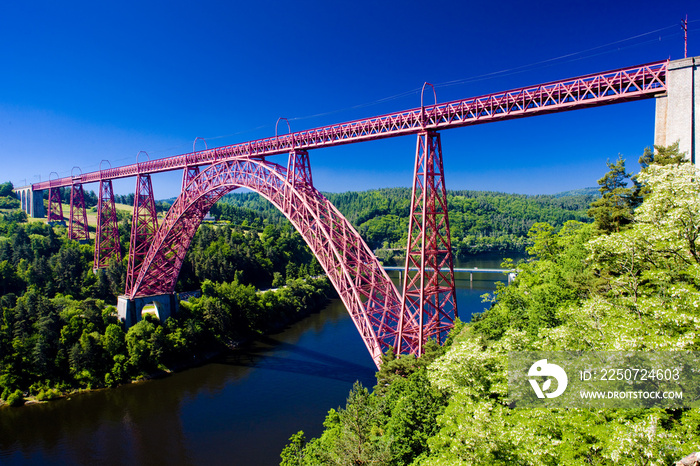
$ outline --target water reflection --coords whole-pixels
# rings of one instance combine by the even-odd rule
[[[367,366],[358,364],[349,360],[331,356],[326,353],[315,351],[273,338],[264,336],[257,339],[256,344],[253,348],[234,352],[226,358],[226,363],[233,366],[246,367],[253,367],[257,370],[269,370],[285,372],[293,374],[303,374],[352,383],[357,380],[366,379],[374,374],[373,369],[369,375]],[[288,354],[284,356],[275,356],[280,350]],[[290,357],[290,354],[301,357],[297,358]]]
[[[184,391],[169,386],[164,380],[151,383],[80,395],[46,404],[28,406],[21,409],[4,409],[0,415],[0,457],[3,463],[29,464],[122,464],[126,462],[141,464],[189,464],[181,421],[178,412]],[[168,426],[163,436],[163,426]]]
[[[275,335],[261,338],[251,346],[228,354],[208,364],[160,379],[113,389],[77,395],[70,399],[18,408],[0,409],[0,465],[83,464],[87,465],[160,464],[186,465],[195,464],[258,465],[279,464],[279,454],[290,436],[299,430],[304,430],[308,437],[319,436],[327,409],[343,405],[354,381],[359,380],[367,387],[373,387],[375,367],[342,302],[334,300],[320,314],[315,314]],[[457,274],[457,299],[462,319],[484,309],[480,295],[493,290],[493,280],[506,280],[503,275],[481,276],[470,284],[468,275]],[[469,267],[498,267],[500,257],[462,265]],[[398,272],[391,275],[398,282]]]

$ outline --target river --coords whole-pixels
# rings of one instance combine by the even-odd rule
[[[0,409],[0,465],[119,465],[128,464],[151,465],[278,465],[280,452],[292,434],[303,429],[308,438],[318,436],[323,428],[322,423],[328,409],[343,406],[354,381],[359,380],[370,389],[374,384],[375,366],[340,300],[332,300],[326,308],[281,332],[261,339],[247,348],[231,352],[213,362],[156,380],[76,395],[69,398],[47,403]],[[475,274],[471,284],[468,274],[457,274],[457,298],[461,319],[468,320],[472,313],[483,311],[480,295],[494,290],[494,280],[504,280],[504,276],[497,274]],[[488,255],[461,262],[458,267],[500,267],[500,257]]]

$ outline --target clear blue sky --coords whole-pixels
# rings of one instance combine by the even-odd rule
[[[668,58],[683,58],[683,38],[679,20],[689,14],[689,55],[700,55],[700,2],[668,0],[664,2],[564,1],[359,1],[201,2],[63,2],[5,1],[0,6],[0,177],[18,185],[47,179],[52,171],[67,177],[75,165],[84,171],[96,170],[103,158],[115,166],[134,162],[141,149],[153,159],[190,151],[195,137],[205,137],[210,148],[274,135],[277,118],[289,118],[293,131],[420,106],[420,88],[425,80],[436,84],[439,102]],[[551,193],[593,185],[606,172],[605,161],[622,154],[635,171],[637,157],[653,142],[654,104],[652,100],[444,131],[442,137],[448,189],[475,189],[527,193]],[[339,191],[410,185],[416,137],[405,137],[310,152],[315,183],[320,190]],[[180,173],[153,177],[157,199],[178,194]],[[115,184],[117,193],[132,192],[134,179]]]

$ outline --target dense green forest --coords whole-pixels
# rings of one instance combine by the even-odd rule
[[[529,243],[527,233],[536,222],[547,222],[558,228],[568,220],[589,221],[587,210],[591,202],[596,196],[585,190],[580,193],[573,193],[564,196],[552,195],[532,196],[479,191],[448,191],[449,218],[453,248],[458,257],[486,251],[509,251],[524,252]],[[382,260],[393,263],[399,258],[406,246],[411,192],[408,188],[393,188],[361,192],[325,193],[326,197],[343,213]],[[256,193],[228,194],[211,211],[218,219],[235,221],[245,219],[244,212],[260,212],[262,217],[272,223],[283,222],[282,213]]]
[[[621,159],[608,165],[610,172],[599,181],[601,195],[527,196],[465,191],[449,193],[453,243],[459,254],[496,249],[527,250],[532,259],[519,263],[517,280],[484,298],[493,305],[470,324],[458,323],[443,347],[431,343],[421,359],[387,354],[372,392],[356,383],[344,407],[329,411],[321,437],[307,441],[302,431],[292,437],[282,454],[282,464],[382,464],[393,465],[496,464],[646,464],[669,464],[700,447],[700,413],[689,409],[586,410],[582,409],[514,410],[507,402],[507,361],[510,350],[699,350],[700,262],[700,178],[692,165],[682,163],[676,149],[661,148],[655,156],[648,150],[640,161],[645,170],[632,178]],[[0,398],[10,405],[22,404],[27,396],[44,401],[74,390],[111,386],[180,367],[181,361],[202,358],[320,307],[332,291],[319,266],[300,237],[271,204],[254,194],[229,194],[211,210],[216,217],[231,224],[201,225],[189,249],[176,290],[202,289],[202,297],[182,303],[178,314],[163,323],[148,316],[126,332],[116,320],[114,299],[124,288],[126,259],[93,273],[92,246],[67,240],[64,226],[30,222],[16,207],[7,182],[1,186],[0,251]],[[384,249],[384,259],[392,260],[392,249],[404,249],[410,194],[405,188],[327,195],[375,249]],[[129,217],[121,215],[122,252],[128,249]]]
[[[298,233],[286,225],[268,225],[260,232],[228,225],[200,227],[187,254],[177,287],[178,291],[201,289],[202,297],[181,303],[179,312],[163,323],[149,316],[126,331],[116,318],[115,297],[123,292],[127,259],[110,263],[106,269],[92,272],[93,245],[67,240],[65,226],[27,221],[26,214],[18,210],[0,213],[0,398],[11,405],[22,404],[27,396],[46,400],[74,390],[112,386],[156,373],[167,372],[182,365],[181,361],[199,360],[320,308],[333,292],[326,277],[312,278],[322,271]],[[120,225],[123,252],[128,248],[129,218],[123,218]],[[273,286],[279,289],[260,292]]]
[[[514,409],[508,402],[508,353],[514,351],[699,351],[700,295],[700,178],[694,165],[681,162],[676,149],[670,153],[662,149],[655,159],[648,150],[642,160],[643,172],[631,179],[621,160],[609,164],[610,172],[599,182],[602,196],[590,206],[594,224],[568,220],[559,230],[546,222],[537,223],[529,230],[531,260],[519,262],[517,279],[485,299],[493,305],[470,324],[457,323],[444,346],[431,345],[422,358],[386,356],[372,392],[356,383],[344,407],[329,410],[321,437],[308,440],[302,431],[293,436],[281,456],[283,465],[372,464],[437,466],[463,464],[478,465],[670,465],[700,448],[700,411],[696,409],[612,409],[552,408]]]
[[[26,215],[20,211],[10,183],[0,185],[0,277],[2,323],[0,327],[0,398],[17,404],[27,395],[45,399],[76,389],[110,386],[174,367],[187,354],[203,355],[242,340],[316,307],[332,292],[327,281],[309,278],[323,274],[320,266],[296,231],[272,205],[256,194],[230,194],[210,210],[222,223],[200,227],[186,256],[176,288],[177,292],[202,289],[203,297],[182,305],[179,314],[165,323],[150,318],[125,331],[117,321],[113,303],[124,288],[127,260],[115,261],[103,270],[92,271],[92,245],[66,240],[66,226],[27,221]],[[526,233],[534,221],[547,220],[556,225],[573,218],[584,219],[584,209],[591,196],[524,196],[467,191],[450,193],[451,222],[456,251],[463,253],[492,249],[522,249],[527,243]],[[405,247],[410,191],[406,189],[390,189],[357,193],[328,194],[332,202],[355,224],[372,248],[378,249],[384,261],[392,261],[397,251]],[[118,211],[122,257],[127,256],[130,227],[129,213]],[[98,200],[94,191],[85,191],[86,205],[93,210]],[[254,293],[256,289],[286,286],[275,293]],[[116,196],[117,203],[132,204],[132,195]],[[70,190],[61,190],[62,201],[69,204]],[[157,202],[158,210],[168,209],[170,201]]]
[[[11,183],[0,184],[0,208],[4,208],[0,225],[0,307],[3,319],[0,328],[0,398],[17,404],[27,395],[45,399],[76,389],[111,386],[176,366],[185,355],[203,355],[242,340],[318,306],[331,291],[327,281],[310,279],[323,271],[297,232],[272,205],[256,194],[230,194],[210,210],[213,215],[228,224],[202,225],[193,240],[176,287],[177,291],[203,290],[203,297],[182,305],[179,313],[166,323],[148,318],[126,332],[117,321],[113,304],[125,286],[126,260],[112,262],[105,270],[92,271],[92,246],[67,240],[65,226],[26,222],[26,215],[17,209],[19,202],[13,195]],[[489,249],[523,249],[527,243],[527,231],[534,222],[546,220],[558,225],[569,219],[585,219],[585,207],[592,197],[586,194],[559,198],[551,196],[524,196],[468,191],[449,193],[454,249],[462,254]],[[328,194],[331,201],[348,217],[368,242],[388,262],[405,247],[410,195],[409,189],[388,189],[358,193]],[[130,215],[118,211],[121,247],[126,258],[130,226]],[[86,206],[94,209],[97,199],[94,191],[85,192]],[[131,204],[134,194],[117,197],[116,202]],[[277,292],[258,293],[254,290],[285,286]],[[70,202],[70,190],[61,190],[62,202]],[[166,210],[171,202],[159,201],[158,210]]]

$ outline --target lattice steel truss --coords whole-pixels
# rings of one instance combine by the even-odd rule
[[[442,343],[448,332],[453,326],[457,311],[446,191],[442,158],[441,139],[438,133],[426,131],[418,135],[411,206],[402,298],[402,308],[396,352],[421,355],[426,341],[432,338]]]
[[[61,188],[53,186],[49,188],[48,213],[47,218],[49,222],[60,222],[64,221],[62,209]]]
[[[130,241],[129,259],[127,271],[125,295],[132,296],[136,281],[142,268],[143,263],[153,239],[158,229],[157,215],[156,211],[151,179],[150,175],[137,175],[137,178]]]
[[[115,168],[32,184],[33,191],[49,189],[48,221],[63,221],[60,187],[137,176],[127,275],[126,296],[133,297],[172,292],[187,249],[204,215],[221,196],[238,187],[247,187],[263,195],[285,214],[300,232],[328,275],[348,310],[374,361],[379,365],[383,351],[391,349],[420,355],[428,338],[442,339],[456,316],[453,269],[441,148],[438,130],[653,97],[665,92],[668,62],[664,61],[429,106],[232,145],[198,151],[178,156],[138,163]],[[419,134],[416,161],[403,299],[359,235],[339,212],[313,186],[307,150],[403,135]],[[162,227],[158,229],[150,173],[184,169],[182,193],[167,214]],[[109,248],[119,243],[116,227],[109,234],[114,210],[110,183],[111,207],[101,205],[94,266],[101,266]],[[290,154],[287,168],[265,161],[265,157],[285,153]]]
[[[171,207],[153,240],[129,295],[134,297],[173,292],[184,257],[197,228],[207,210],[223,195],[238,187],[246,187],[259,193],[284,213],[306,241],[341,297],[374,361],[378,366],[383,352],[395,346],[395,337],[399,322],[400,300],[397,290],[367,245],[340,212],[304,178],[311,175],[308,169],[308,154],[295,154],[290,165],[295,167],[293,176],[281,165],[259,160],[243,159],[216,163],[206,168],[190,183]]]
[[[200,170],[199,166],[196,161],[196,144],[199,139],[204,142],[206,149],[206,142],[203,138],[199,137],[194,139],[193,146],[193,153],[185,159],[191,159],[191,162],[187,163],[183,171],[183,175],[181,191],[185,191],[187,185],[198,175]]]
[[[89,240],[89,229],[87,219],[86,207],[84,197],[84,192],[82,184],[75,184],[71,186],[70,203],[70,215],[68,233],[69,238],[75,240]]]
[[[199,166],[186,166],[183,172],[182,191],[184,191],[186,187],[199,173]]]
[[[100,184],[97,210],[98,214],[96,240],[95,244],[93,268],[96,269],[106,267],[113,258],[120,261],[122,257],[114,196],[111,180],[102,180]]]
[[[287,181],[294,186],[308,186],[312,187],[313,183],[311,171],[308,151],[304,150],[297,150],[291,152],[288,159],[287,176]]]
[[[418,133],[427,130],[439,130],[589,107],[642,99],[651,98],[666,91],[667,60],[643,65],[599,73],[496,93],[402,111],[385,115],[306,130],[288,134],[139,163],[88,173],[82,176],[82,183],[96,182],[104,178],[110,179],[134,176],[141,174],[183,169],[189,166],[207,164],[244,157],[264,157],[302,149],[306,150]],[[61,186],[71,186],[71,177],[54,180]],[[33,190],[49,188],[49,181],[33,184]]]

